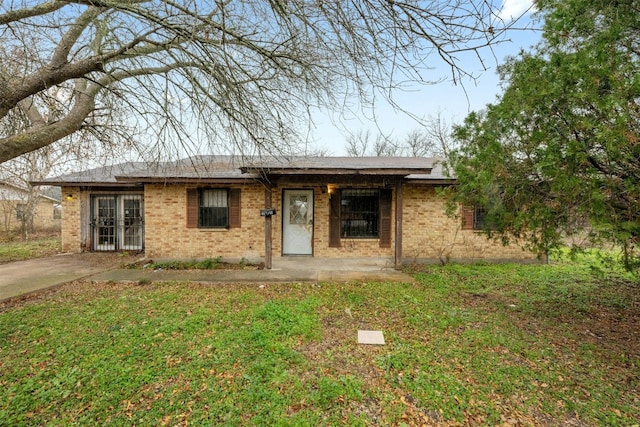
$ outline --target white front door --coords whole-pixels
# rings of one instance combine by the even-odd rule
[[[312,255],[313,217],[313,190],[284,190],[283,201],[283,255]]]

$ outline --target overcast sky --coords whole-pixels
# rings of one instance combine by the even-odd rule
[[[449,79],[437,84],[413,88],[407,91],[394,93],[395,102],[417,117],[424,118],[435,116],[439,113],[450,122],[461,122],[469,112],[482,109],[486,104],[494,102],[499,92],[499,80],[496,74],[496,65],[502,63],[506,56],[515,55],[522,49],[527,49],[539,41],[541,33],[531,30],[523,30],[510,33],[507,41],[493,48],[493,53],[488,50],[482,51],[488,70],[482,70],[480,63],[472,58],[464,59],[461,64],[464,69],[478,76],[475,81],[468,80],[456,85],[452,84],[450,71],[439,63],[428,78],[434,80],[445,78]],[[309,148],[324,149],[331,155],[345,155],[345,141],[350,131],[355,133],[361,130],[371,129],[371,134],[376,136],[379,132],[401,138],[410,130],[418,128],[419,124],[407,114],[397,111],[387,104],[379,101],[374,111],[368,111],[329,116],[320,113],[315,116],[315,128],[311,136],[313,142]],[[520,16],[531,7],[532,0],[505,0],[499,17],[505,20]],[[518,26],[519,27],[529,24],[529,13]]]

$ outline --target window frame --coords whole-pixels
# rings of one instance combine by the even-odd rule
[[[380,239],[380,221],[381,217],[380,206],[380,201],[381,193],[379,188],[346,188],[341,190],[340,195],[340,236],[344,239]],[[348,210],[344,207],[354,204],[351,204],[358,199],[374,199],[367,202],[361,200],[357,210]],[[358,226],[350,225],[345,228],[345,222],[364,221],[367,223],[363,226]],[[368,191],[371,195],[357,195],[358,192],[364,193]],[[365,229],[364,233],[357,234],[355,231]],[[368,216],[374,216],[371,218],[365,218]],[[368,234],[366,230],[372,230]],[[349,195],[350,192],[354,194]]]
[[[486,209],[483,207],[478,205],[474,205],[473,229],[479,231],[484,230],[486,224]]]
[[[466,205],[462,206],[462,230],[470,230],[480,232],[486,230],[492,230],[496,228],[488,225],[486,217],[487,213],[486,209],[482,206],[477,204],[472,205]]]
[[[226,229],[230,228],[230,192],[228,188],[206,187],[208,188],[199,188],[197,192],[198,196],[197,210],[198,222],[197,220],[198,228],[207,229]],[[203,209],[210,209],[213,208],[218,208],[216,209],[225,208],[225,215],[224,217],[225,221],[224,225],[212,225],[204,224],[204,220]],[[224,191],[225,195],[224,196],[225,206],[203,206],[204,193],[210,191],[218,192]]]
[[[57,220],[62,218],[62,208],[61,204],[55,204],[53,207],[53,219],[56,220]]]
[[[201,186],[203,187],[186,187],[186,227],[191,229],[210,230],[217,230],[222,231],[242,227],[242,190],[236,187]],[[199,195],[201,190],[206,190],[209,189],[227,189],[228,217],[228,222],[227,227],[199,227],[200,222]]]
[[[379,248],[391,248],[393,227],[392,224],[392,206],[393,190],[385,187],[359,187],[365,189],[375,189],[379,191],[378,230],[378,234],[377,238],[359,238],[368,241],[373,241],[378,240]],[[356,237],[342,237],[342,230],[341,215],[342,199],[341,192],[344,190],[354,189],[354,187],[349,187],[345,188],[335,188],[330,192],[329,201],[329,227],[328,246],[331,248],[340,248],[342,245],[342,240],[360,239]]]
[[[27,212],[27,203],[19,202],[15,204],[16,220],[18,221],[22,221],[26,220]]]

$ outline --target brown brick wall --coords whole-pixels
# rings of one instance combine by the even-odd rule
[[[81,193],[79,187],[62,187],[62,197],[61,240],[63,252],[80,252],[82,248],[81,245],[81,235],[80,230],[82,222],[80,212],[80,207]],[[82,218],[83,222],[88,222],[89,218]]]
[[[35,230],[52,230],[59,229],[61,225],[61,220],[54,218],[54,208],[57,202],[46,200],[41,200],[36,206],[34,211],[33,224]],[[20,230],[22,224],[17,215],[17,211],[18,205],[26,202],[11,200],[0,200],[0,230],[10,232],[14,232]]]
[[[219,229],[187,228],[186,209],[187,188],[194,186],[150,184],[145,186],[144,202],[145,222],[145,252],[148,257],[185,259],[215,257],[234,259],[244,258],[251,261],[263,260],[265,252],[264,233],[265,218],[260,216],[260,209],[265,208],[265,190],[261,184],[248,183],[243,185],[220,186],[220,188],[241,188],[241,228]],[[404,188],[403,239],[403,262],[451,260],[536,260],[536,255],[523,250],[517,245],[506,247],[497,242],[487,240],[481,233],[470,230],[461,230],[460,219],[446,217],[444,201],[432,186],[406,184]],[[282,254],[282,197],[284,189],[314,189],[314,215],[313,254],[318,257],[394,257],[395,239],[392,231],[391,248],[380,248],[378,239],[342,239],[340,248],[329,248],[329,199],[331,195],[326,184],[289,184],[280,182],[272,191],[272,207],[278,211],[272,219],[272,251],[274,258]],[[80,218],[81,200],[88,204],[89,194],[80,192],[78,187],[64,187],[63,192],[62,242],[64,251],[79,252],[87,242],[86,232],[81,231],[81,224],[88,223],[90,218]],[[396,195],[394,190],[392,205],[392,227],[395,231],[395,205]],[[339,185],[345,189],[349,185]],[[357,185],[361,189],[367,185]]]
[[[392,233],[391,248],[379,248],[379,239],[342,239],[340,248],[329,248],[329,219],[330,207],[329,202],[331,195],[327,189],[327,185],[310,185],[280,184],[278,188],[274,188],[272,193],[273,207],[277,209],[278,213],[273,219],[273,256],[280,256],[282,252],[282,201],[284,189],[305,189],[314,191],[314,215],[313,248],[314,256],[321,257],[394,257],[394,241]],[[373,187],[370,185],[358,185],[358,188]],[[392,206],[395,206],[395,197],[392,201]],[[392,224],[395,219],[392,212]]]
[[[404,189],[403,253],[404,262],[423,261],[431,261],[435,262],[453,260],[464,261],[485,260],[536,260],[538,255],[522,249],[516,244],[504,247],[500,242],[487,239],[485,235],[478,231],[461,229],[461,220],[448,217],[445,212],[445,200],[437,192],[435,188],[423,185],[406,185]]]
[[[54,218],[54,208],[57,203],[52,201],[40,201],[36,207],[34,214],[34,227],[36,230],[47,229],[55,229],[60,228],[61,220]]]
[[[187,188],[195,188],[182,185],[145,185],[145,252],[147,256],[155,258],[177,258],[181,259],[200,258],[214,258],[218,257],[254,260],[264,257],[264,218],[258,213],[264,206],[264,188],[257,184],[221,186],[219,188],[241,188],[241,228],[214,229],[187,228],[186,207]]]

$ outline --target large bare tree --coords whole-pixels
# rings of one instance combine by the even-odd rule
[[[354,95],[368,103],[381,94],[388,97],[399,84],[409,81],[427,82],[424,73],[436,60],[449,64],[453,78],[458,81],[467,72],[459,66],[459,57],[504,40],[510,23],[502,23],[497,15],[501,1],[486,0],[404,0],[209,0],[0,0],[0,120],[10,120],[11,114],[28,118],[29,126],[18,132],[0,134],[0,163],[46,146],[79,131],[93,129],[97,136],[119,131],[110,126],[108,112],[115,105],[130,112],[127,125],[153,131],[149,140],[185,142],[190,137],[211,142],[224,142],[269,152],[284,148],[301,134],[299,126],[308,122],[312,107],[341,107]]]

